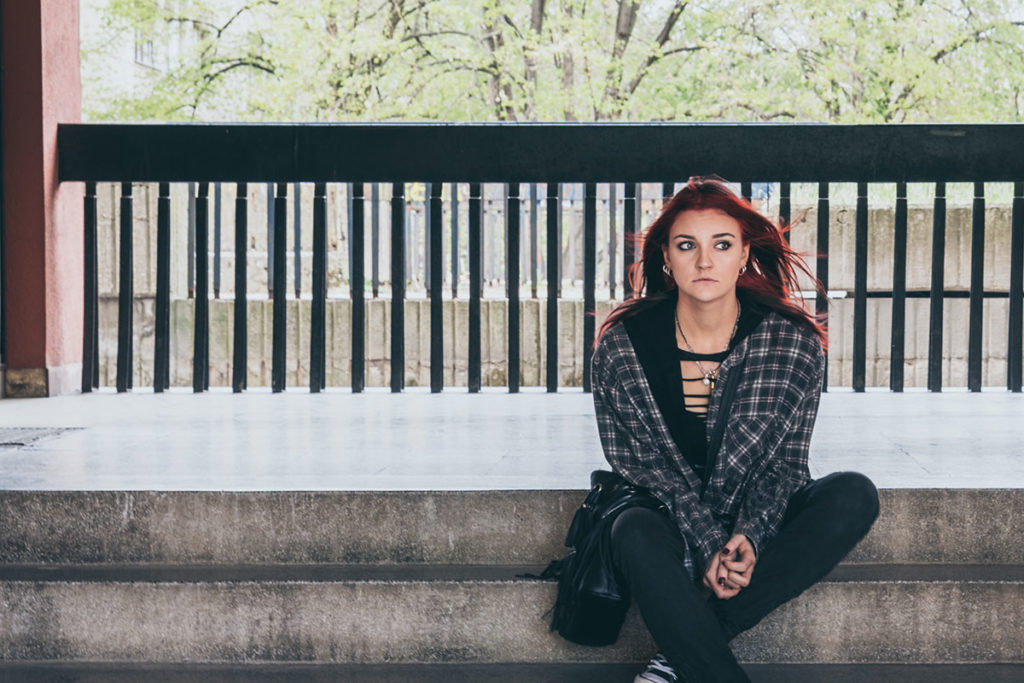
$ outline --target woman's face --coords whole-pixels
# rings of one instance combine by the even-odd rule
[[[676,218],[669,231],[668,244],[663,249],[665,260],[677,285],[680,296],[688,297],[695,303],[711,303],[734,296],[740,269],[747,263],[750,248],[743,243],[741,227],[737,220],[717,209],[684,210]]]

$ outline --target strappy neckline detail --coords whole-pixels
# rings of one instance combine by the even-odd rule
[[[721,362],[729,355],[731,349],[724,350],[719,352],[709,353],[696,353],[677,347],[675,349],[677,358],[681,360],[695,360]]]

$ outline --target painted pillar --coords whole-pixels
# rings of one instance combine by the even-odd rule
[[[5,242],[3,267],[7,341],[5,388],[7,397],[51,396],[80,390],[83,317],[82,283],[83,279],[83,188],[81,183],[57,183],[57,123],[80,121],[81,97],[79,42],[79,2],[64,0],[0,0],[2,19],[2,142]]]

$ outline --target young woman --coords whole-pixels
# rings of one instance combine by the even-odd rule
[[[836,473],[815,481],[808,474],[808,450],[824,377],[824,330],[804,308],[796,285],[799,270],[820,286],[796,253],[786,243],[779,228],[716,179],[694,178],[666,204],[643,238],[642,259],[630,270],[636,296],[613,310],[601,326],[592,361],[593,395],[602,448],[612,468],[632,483],[645,487],[667,506],[668,514],[644,508],[627,509],[612,527],[613,562],[627,580],[643,618],[660,650],[636,683],[749,681],[730,649],[728,641],[825,576],[867,532],[878,514],[877,491],[869,479],[857,473]]]

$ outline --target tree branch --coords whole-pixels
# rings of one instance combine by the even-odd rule
[[[698,50],[702,48],[694,46],[684,47],[662,52],[662,49],[671,37],[671,33],[676,23],[688,4],[688,0],[684,0],[676,3],[669,13],[655,42],[656,47],[652,48],[626,89],[626,96],[633,95],[641,82],[654,64],[665,57],[674,54]]]
[[[738,101],[734,103],[741,108],[753,112],[761,121],[769,121],[780,118],[796,118],[796,113],[789,111],[779,111],[772,113],[768,113],[759,107],[751,103]]]
[[[537,76],[537,59],[535,54],[536,44],[526,44],[524,51],[524,71],[525,79],[531,91],[527,97],[526,110],[526,119],[535,121],[536,115],[535,99]],[[532,32],[531,38],[539,39],[543,29],[544,12],[545,0],[532,0],[530,28]]]

